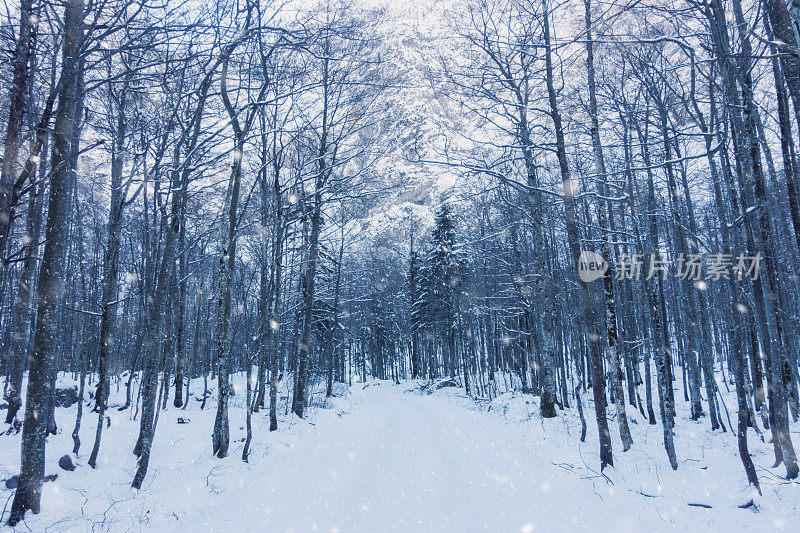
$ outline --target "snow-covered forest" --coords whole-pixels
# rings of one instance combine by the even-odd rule
[[[795,445],[800,439],[800,0],[7,0],[0,16],[0,154],[0,374],[3,384],[0,468],[4,526],[41,531],[133,530],[410,531],[664,530],[671,528],[794,530],[800,526],[800,486]]]

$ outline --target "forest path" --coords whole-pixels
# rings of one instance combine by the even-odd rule
[[[270,475],[269,485],[279,487],[274,500],[277,504],[263,516],[271,530],[365,532],[393,530],[408,531],[498,532],[577,531],[595,528],[600,531],[629,531],[740,527],[769,531],[779,530],[790,524],[798,511],[778,498],[764,514],[738,509],[737,505],[752,497],[735,463],[735,441],[725,434],[708,436],[696,430],[702,422],[686,423],[681,432],[689,441],[681,450],[683,462],[678,473],[669,468],[661,444],[661,426],[650,426],[641,418],[634,425],[635,447],[623,455],[616,431],[612,436],[619,468],[606,469],[607,479],[594,470],[598,462],[596,426],[589,411],[587,442],[579,443],[579,422],[573,409],[554,419],[542,420],[531,396],[511,394],[497,400],[489,412],[463,396],[463,389],[445,389],[430,395],[420,394],[419,385],[374,382],[353,386],[346,413],[320,409],[311,418],[313,425],[290,449],[271,446],[266,461],[277,461],[280,467]],[[688,503],[711,504],[711,508],[693,506]]]
[[[533,467],[540,481],[554,465],[542,460],[521,432],[512,432],[505,421],[485,413],[451,405],[447,398],[424,396],[412,391],[400,392],[401,388],[378,384],[354,392],[354,408],[334,425],[328,425],[316,435],[307,435],[293,468],[274,481],[286,493],[295,495],[291,500],[280,503],[266,518],[278,530],[295,527],[298,531],[310,530],[375,531],[375,527],[424,530],[475,531],[527,531],[543,518],[544,508],[557,504],[553,497],[543,498],[541,492],[549,489],[529,477]],[[310,480],[302,472],[314,474]]]

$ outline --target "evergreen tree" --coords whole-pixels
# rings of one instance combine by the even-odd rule
[[[419,268],[418,280],[419,288],[418,297],[414,304],[415,323],[428,331],[437,342],[444,359],[443,363],[450,377],[454,377],[456,373],[455,351],[455,341],[458,322],[459,297],[463,288],[463,263],[457,251],[455,224],[453,220],[450,206],[444,202],[437,212],[435,223],[423,261]]]

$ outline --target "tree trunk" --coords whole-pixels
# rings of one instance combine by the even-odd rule
[[[661,417],[665,449],[672,468],[677,470],[677,461],[672,430],[674,426],[674,401],[671,393],[672,387],[668,358],[669,348],[664,298],[663,283],[661,276],[655,275],[652,279],[644,281],[649,304],[650,320],[652,325],[651,350],[654,355],[657,374],[656,380],[659,397],[659,411]],[[637,133],[640,142],[643,159],[647,168],[647,188],[648,232],[647,245],[644,249],[646,257],[659,264],[661,260],[659,249],[658,219],[651,160],[648,145],[649,139],[646,129],[644,133],[636,122]],[[649,419],[654,422],[652,411]],[[646,375],[646,380],[652,379]]]
[[[276,174],[276,193],[277,211],[276,236],[274,262],[274,295],[272,317],[269,324],[271,332],[270,337],[271,341],[269,350],[270,374],[270,431],[277,431],[277,389],[279,378],[279,368],[278,364],[281,358],[279,351],[280,342],[279,325],[281,294],[282,272],[283,238],[282,198],[278,189],[278,178]]]
[[[223,221],[223,240],[221,244],[218,277],[218,308],[217,353],[218,402],[212,439],[213,453],[216,457],[223,458],[227,456],[230,436],[229,432],[228,403],[231,390],[230,379],[229,357],[230,346],[229,333],[231,309],[231,289],[236,257],[236,238],[237,212],[241,179],[241,164],[243,145],[243,137],[236,141],[229,188],[230,203]]]
[[[604,299],[606,311],[606,321],[611,380],[623,451],[627,451],[633,443],[628,424],[622,384],[624,378],[621,370],[615,297],[612,276],[607,274],[603,279]],[[591,136],[596,170],[600,181],[600,194],[608,199],[607,174],[600,135],[596,91],[591,14],[591,0],[584,0],[586,26],[587,72],[589,95],[589,111],[591,122]],[[609,230],[609,224],[613,224],[613,215],[610,200],[600,200],[601,204],[598,208],[599,222],[603,244],[602,255],[607,264],[611,265],[611,251]]]
[[[23,141],[22,133],[24,122],[30,73],[29,67],[33,53],[33,46],[37,31],[33,16],[33,0],[20,0],[20,21],[19,32],[12,58],[13,77],[10,89],[9,99],[8,118],[2,163],[0,170],[0,266],[4,265],[7,243],[13,216],[13,207],[19,195],[21,183],[17,181],[19,151]]]
[[[305,270],[303,276],[304,280],[303,289],[303,316],[301,334],[299,346],[299,358],[297,370],[297,376],[292,403],[292,410],[298,417],[303,418],[307,392],[306,392],[309,370],[309,350],[310,334],[313,318],[313,302],[315,287],[315,281],[319,250],[319,237],[321,226],[321,211],[322,205],[321,178],[318,179],[311,216],[311,224]]]
[[[115,342],[117,305],[120,244],[124,202],[122,187],[122,177],[127,126],[125,114],[125,90],[123,89],[118,101],[117,125],[112,152],[110,208],[108,226],[108,239],[103,261],[103,270],[100,332],[98,362],[98,382],[95,399],[98,417],[95,440],[88,464],[95,469],[100,446],[109,393],[108,362],[111,348]]]
[[[6,398],[8,405],[6,423],[11,424],[15,420],[17,413],[21,406],[21,391],[24,370],[30,347],[31,311],[34,304],[34,286],[36,271],[39,238],[42,214],[43,195],[37,193],[37,188],[34,184],[30,192],[30,198],[26,222],[25,245],[23,250],[24,258],[20,280],[14,303],[14,310],[11,354],[12,360],[12,367],[7,382]]]
[[[141,389],[142,407],[139,438],[133,452],[138,456],[138,467],[132,483],[133,488],[140,489],[148,468],[155,427],[154,422],[157,400],[156,396],[158,385],[159,364],[162,360],[165,329],[166,302],[170,283],[175,244],[178,231],[179,205],[178,194],[173,193],[171,214],[164,219],[165,229],[165,237],[155,290],[148,312],[144,349],[145,358]],[[172,172],[171,189],[177,193],[181,176],[177,170]],[[182,179],[189,179],[185,170]]]
[[[326,396],[330,397],[332,394],[334,363],[335,356],[338,350],[337,349],[339,322],[339,305],[342,270],[342,264],[345,245],[345,234],[344,236],[345,223],[344,212],[342,218],[342,227],[340,248],[338,255],[334,288],[333,315],[331,334],[330,334],[328,350],[328,367]]]
[[[765,13],[768,17],[777,40],[772,41],[777,43],[781,53],[780,58],[784,76],[793,104],[795,119],[800,128],[800,37],[798,33],[800,29],[800,5],[797,4],[797,0],[792,0],[795,18],[794,25],[787,5],[786,0],[764,0]]]
[[[550,39],[550,26],[547,0],[542,0],[545,49],[546,80],[551,119],[553,123],[556,137],[556,148],[561,175],[564,198],[566,206],[566,221],[570,252],[572,256],[573,265],[577,271],[580,262],[581,246],[577,217],[574,205],[574,188],[567,161],[565,141],[560,112],[557,106],[557,97],[555,88]],[[587,338],[591,363],[593,390],[596,417],[599,434],[601,471],[606,466],[613,466],[612,448],[605,407],[605,386],[602,370],[601,342],[603,337],[598,327],[594,306],[587,283],[579,278],[578,283],[585,323],[588,330]]]
[[[64,16],[63,67],[66,71],[65,82],[61,88],[53,136],[54,140],[50,165],[52,169],[45,245],[42,259],[37,296],[37,319],[30,365],[21,450],[22,459],[20,476],[8,523],[13,526],[22,520],[26,511],[39,512],[45,465],[45,447],[47,420],[39,414],[46,412],[54,357],[57,352],[59,302],[64,292],[65,258],[68,240],[67,227],[71,203],[72,175],[69,160],[77,155],[71,153],[78,118],[75,113],[79,95],[79,56],[84,37],[83,17],[84,5],[82,0],[75,0],[67,3]]]
[[[183,393],[185,377],[185,368],[186,364],[184,335],[188,278],[188,270],[185,246],[186,226],[185,215],[188,181],[183,186],[181,192],[181,206],[180,229],[178,243],[178,265],[176,333],[175,388],[173,406],[178,408],[184,405]]]

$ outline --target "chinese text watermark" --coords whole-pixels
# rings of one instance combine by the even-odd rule
[[[608,263],[601,255],[591,251],[582,251],[579,260],[578,269],[581,280],[588,283],[612,274],[616,280],[649,280],[659,276],[663,281],[670,277],[693,282],[726,280],[759,279],[762,257],[761,253],[751,254],[742,253],[736,254],[717,253],[705,254],[679,254],[673,261],[658,254],[623,254],[619,256],[615,269],[611,273]]]

